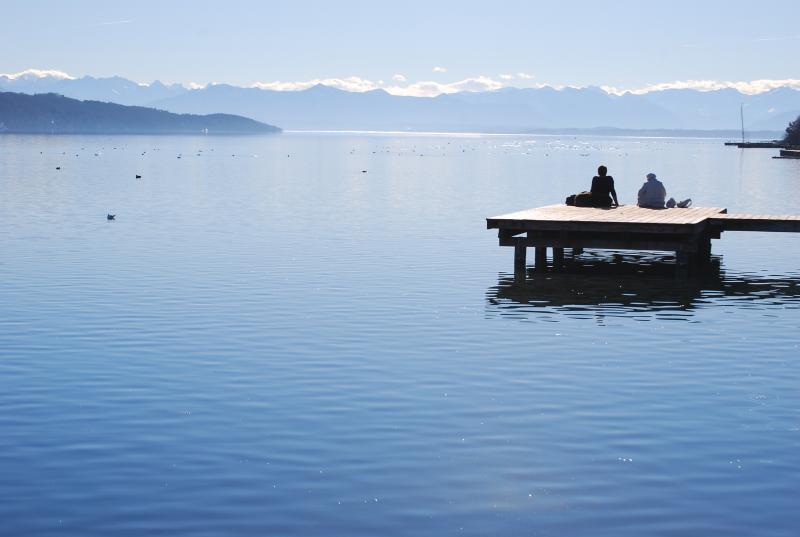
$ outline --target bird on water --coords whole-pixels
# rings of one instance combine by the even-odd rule
[[[109,214],[111,213],[107,214],[107,219],[108,221],[115,220],[115,214]]]

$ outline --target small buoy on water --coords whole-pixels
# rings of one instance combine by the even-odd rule
[[[56,170],[61,170],[61,168],[62,167],[58,166],[57,165]]]
[[[141,175],[137,174],[135,176],[136,179],[141,179],[142,177]]]

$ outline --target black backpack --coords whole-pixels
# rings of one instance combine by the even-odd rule
[[[571,196],[567,198],[567,205],[573,205],[577,207],[593,207],[592,196],[591,192],[584,191],[577,194]],[[572,198],[572,203],[570,203],[570,198]]]

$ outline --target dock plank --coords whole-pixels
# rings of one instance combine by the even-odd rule
[[[641,208],[634,205],[626,205],[615,208],[591,208],[560,205],[550,205],[487,218],[487,228],[513,228],[517,225],[519,229],[553,229],[551,224],[561,224],[572,230],[593,229],[607,226],[609,230],[626,228],[630,231],[635,231],[638,226],[644,231],[649,231],[666,226],[670,228],[695,226],[705,222],[709,217],[725,213],[724,208],[651,209]],[[669,230],[665,228],[664,232],[675,232]]]
[[[716,226],[722,230],[794,232],[800,232],[800,215],[762,215],[747,213],[727,213],[727,209],[715,207],[700,207],[681,209],[646,209],[631,205],[608,209],[576,207],[561,205],[550,205],[487,218],[487,228],[550,229],[562,225],[565,230],[598,229],[636,231],[637,227],[641,227],[643,231],[652,232],[662,227],[664,232],[674,232],[676,228],[707,224]]]
[[[749,231],[772,232],[800,232],[800,215],[762,215],[746,213],[731,213],[715,215],[709,219],[709,223],[718,227],[724,231]]]

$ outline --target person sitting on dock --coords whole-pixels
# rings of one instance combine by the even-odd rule
[[[643,185],[638,192],[638,206],[644,208],[661,209],[665,208],[666,191],[662,182],[658,181],[655,173],[648,173],[646,177],[647,181]]]
[[[607,167],[601,165],[598,169],[598,175],[593,177],[591,186],[592,202],[592,206],[600,208],[619,206],[617,195],[615,190],[613,177],[607,174]]]

